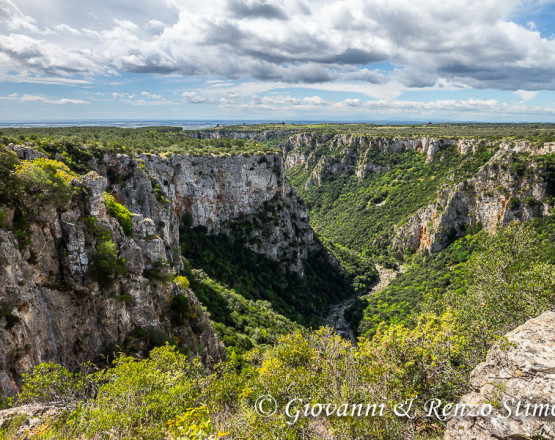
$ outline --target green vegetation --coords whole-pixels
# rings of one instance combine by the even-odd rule
[[[132,218],[133,214],[123,205],[117,202],[116,201],[113,195],[105,193],[104,200],[107,212],[107,214],[117,219],[124,231],[125,235],[130,236],[132,235]]]
[[[301,165],[288,170],[287,174],[293,185],[297,187],[310,208],[311,224],[318,233],[336,243],[370,256],[388,266],[393,265],[389,257],[394,254],[391,249],[391,240],[394,235],[394,226],[403,224],[419,209],[427,206],[435,200],[442,189],[447,185],[451,186],[473,176],[479,168],[490,159],[494,149],[481,142],[476,153],[462,156],[457,153],[456,146],[446,146],[434,155],[433,160],[427,162],[425,154],[421,153],[382,151],[378,149],[368,150],[367,160],[379,166],[383,167],[384,171],[370,173],[360,181],[356,175],[343,175],[325,182],[320,186],[311,186],[306,190],[304,189],[312,169],[306,170]],[[328,151],[330,147],[327,143],[314,152],[318,155],[335,155],[334,160],[341,161],[341,153]]]
[[[13,171],[20,162],[16,154],[4,147],[0,147],[0,203],[5,204],[9,204],[11,205],[17,202],[23,190],[23,184]]]
[[[159,203],[163,206],[167,208],[169,204],[169,200],[166,196],[164,192],[156,181],[149,176],[149,180],[150,180],[153,191],[154,194]]]
[[[270,140],[282,133],[289,135],[297,133],[310,133],[327,135],[344,134],[377,137],[387,137],[418,138],[422,137],[445,138],[464,138],[498,140],[510,140],[525,139],[536,143],[551,142],[555,141],[555,124],[549,123],[452,123],[393,125],[338,123],[317,123],[315,124],[257,124],[229,126],[202,130],[206,132],[212,132],[223,130],[230,132],[270,132]]]
[[[182,290],[186,290],[190,287],[190,283],[188,279],[184,276],[177,276],[174,280],[174,281]]]
[[[91,169],[90,162],[93,157],[100,157],[107,152],[134,154],[148,153],[155,154],[229,155],[244,154],[248,155],[278,153],[277,149],[256,141],[237,139],[197,139],[190,137],[191,133],[183,130],[179,127],[155,127],[133,128],[101,127],[45,127],[43,128],[9,128],[3,129],[4,136],[0,140],[0,145],[17,144],[23,143],[30,146],[34,146],[53,159],[60,160],[75,172],[83,174]]]
[[[467,261],[472,251],[476,247],[477,235],[467,235],[453,243],[440,253],[433,254],[419,253],[406,262],[407,268],[405,272],[400,274],[383,290],[377,294],[358,300],[348,309],[347,314],[351,316],[350,323],[356,329],[358,334],[371,338],[375,333],[379,325],[383,322],[400,323],[411,326],[416,315],[421,309],[421,304],[425,295],[432,295],[441,296],[447,289],[460,285],[459,265]]]
[[[172,324],[177,325],[184,325],[188,320],[191,316],[191,308],[188,296],[182,294],[178,294],[171,297],[170,303],[171,307],[172,314],[171,316]]]
[[[207,309],[209,316],[220,339],[224,344],[229,353],[243,354],[255,346],[274,344],[280,335],[285,335],[301,327],[298,324],[273,310],[272,306],[268,301],[247,299],[236,291],[226,287],[210,278],[201,270],[192,270],[189,274],[192,289],[197,297]]]
[[[409,327],[413,326],[416,318],[422,309],[441,314],[448,306],[461,311],[461,318],[476,312],[463,307],[471,307],[472,302],[476,303],[474,307],[484,313],[489,313],[502,320],[504,315],[500,310],[519,308],[511,311],[512,320],[501,330],[501,323],[495,323],[495,334],[502,334],[514,327],[515,320],[521,321],[530,318],[539,310],[545,310],[553,287],[546,277],[555,263],[555,216],[551,216],[527,222],[521,226],[512,226],[492,235],[483,231],[460,238],[441,252],[434,254],[419,253],[406,261],[406,272],[400,274],[382,291],[375,295],[359,299],[351,305],[346,314],[352,326],[358,330],[358,334],[371,338],[382,323],[401,323]],[[486,303],[478,299],[470,299],[467,295],[468,288],[479,280],[484,284],[493,277],[500,284],[481,287],[496,291],[509,302],[504,306],[488,293],[493,302],[487,310]],[[525,285],[533,285],[536,293],[543,292],[547,297],[534,299],[534,293],[525,291]],[[501,274],[486,266],[488,261],[495,262],[495,266],[504,268]],[[490,346],[494,338],[490,335],[483,344],[484,349]],[[484,268],[486,273],[478,274],[477,262]],[[526,310],[524,304],[531,308]],[[541,270],[542,276],[537,278]],[[489,323],[490,331],[493,324]]]
[[[115,244],[112,241],[108,240],[97,243],[96,248],[91,257],[92,265],[96,280],[100,286],[105,288],[113,285],[119,276],[123,275],[127,272],[125,259],[119,257]]]
[[[11,328],[20,322],[20,320],[13,312],[13,307],[6,302],[0,302],[0,319],[5,318],[6,322],[4,326],[5,329],[9,329]]]
[[[71,185],[71,181],[76,177],[65,164],[58,161],[44,158],[38,158],[31,162],[25,161],[15,166],[15,175],[20,179],[23,184],[25,191],[22,196],[23,202],[26,207],[35,204],[41,205],[46,204],[51,204],[57,207],[63,207],[68,204],[76,189]]]
[[[12,229],[17,240],[19,249],[23,249],[30,244],[30,224],[37,219],[41,209],[47,206],[52,206],[60,211],[66,209],[71,199],[76,192],[76,187],[72,185],[72,181],[78,177],[63,163],[55,160],[40,158],[30,161],[20,161],[15,154],[4,147],[0,147],[0,204],[14,209],[12,221]],[[6,216],[5,211],[1,211],[0,222],[4,228]]]
[[[442,298],[435,292],[430,292],[426,297],[426,310],[439,310],[450,308],[457,310],[461,321],[464,325],[467,337],[473,347],[483,355],[496,340],[500,336],[513,329],[527,320],[537,316],[555,304],[555,266],[547,259],[553,256],[554,220],[552,215],[545,223],[550,226],[548,237],[539,234],[527,225],[512,224],[496,234],[484,234],[479,248],[460,269],[461,282],[459,286],[452,286]]]
[[[305,262],[303,279],[281,262],[277,262],[250,250],[239,237],[234,239],[222,234],[210,236],[203,227],[182,230],[181,238],[183,255],[187,258],[192,268],[203,269],[210,278],[234,290],[248,300],[262,300],[270,302],[275,311],[286,316],[290,319],[308,326],[317,326],[322,324],[322,316],[332,303],[355,293],[339,268],[332,266],[325,254],[314,252]],[[228,312],[219,309],[218,305],[195,289],[194,280],[191,286],[217,322],[223,319]],[[371,264],[367,262],[364,268],[366,279],[373,276]]]
[[[347,277],[349,284],[353,287],[355,294],[361,294],[366,292],[377,278],[377,272],[373,262],[370,258],[362,255],[357,252],[335,243],[329,240],[319,237],[322,244],[339,263],[342,268],[347,272]]]

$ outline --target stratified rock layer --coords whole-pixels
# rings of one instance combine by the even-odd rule
[[[484,440],[555,439],[555,312],[546,312],[537,318],[532,319],[506,335],[510,344],[502,344],[505,349],[497,345],[490,349],[485,362],[478,365],[471,374],[472,393],[463,397],[461,403],[483,407],[488,404],[492,405],[493,411],[489,417],[459,417],[451,419],[448,423],[445,435],[445,440]],[[511,410],[511,415],[505,405]]]

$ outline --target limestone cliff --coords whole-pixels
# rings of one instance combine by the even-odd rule
[[[82,362],[101,360],[99,356],[117,345],[142,351],[165,340],[172,340],[193,356],[200,356],[207,367],[223,358],[224,352],[206,315],[192,292],[178,287],[175,283],[164,281],[160,269],[167,257],[163,240],[157,236],[154,221],[139,214],[133,215],[131,236],[126,236],[117,220],[107,215],[104,197],[107,181],[92,171],[80,180],[71,182],[78,190],[65,211],[44,207],[29,222],[29,240],[27,244],[16,238],[13,225],[15,210],[3,206],[3,226],[0,230],[0,352],[0,395],[16,394],[23,373],[40,362],[56,362],[76,370]],[[97,275],[94,259],[98,257],[99,243],[104,240],[114,243],[120,261],[126,260],[126,271],[111,285]],[[185,297],[192,313],[178,323],[172,321],[171,303],[176,294]]]
[[[252,130],[244,130],[240,131],[232,129],[224,128],[219,129],[215,128],[213,129],[208,129],[200,131],[188,131],[187,135],[192,138],[199,139],[218,139],[225,138],[249,140],[268,141],[292,133],[291,131],[281,130],[266,130],[262,131]]]
[[[539,147],[526,142],[501,143],[492,141],[421,138],[388,138],[348,135],[300,133],[292,136],[281,145],[285,160],[285,168],[301,167],[309,176],[302,184],[305,190],[331,182],[342,176],[356,176],[360,183],[370,174],[387,172],[391,169],[400,154],[411,153],[425,155],[424,162],[428,163],[434,160],[442,160],[442,152],[448,150],[461,159],[485,150],[492,151],[494,155],[471,176],[463,179],[444,178],[439,186],[433,203],[409,213],[410,217],[392,225],[391,248],[396,254],[401,255],[408,251],[424,250],[434,252],[441,250],[457,237],[465,234],[468,228],[483,228],[492,231],[514,220],[525,220],[550,213],[553,207],[549,200],[554,196],[555,172],[552,165],[545,166],[542,158],[555,152],[555,143],[547,143]]]
[[[179,234],[184,226],[204,226],[208,233],[238,234],[251,249],[285,264],[301,276],[309,250],[317,246],[301,199],[285,178],[282,157],[276,154],[263,155],[211,156],[176,155],[158,156],[145,154],[134,158],[121,154],[107,154],[94,160],[91,167],[95,170],[72,183],[78,190],[67,209],[60,211],[47,206],[29,221],[29,243],[17,238],[13,228],[15,210],[0,206],[5,216],[0,232],[0,384],[0,394],[14,394],[20,385],[21,375],[40,362],[57,362],[76,370],[81,362],[97,359],[114,345],[146,350],[151,346],[171,339],[194,356],[200,356],[207,367],[222,359],[224,353],[210,322],[192,291],[183,291],[175,283],[164,281],[168,274],[182,267]],[[94,261],[100,241],[99,234],[108,235],[115,246],[118,258],[126,261],[127,271],[107,288],[95,272]],[[117,220],[107,215],[104,196],[106,190],[133,213],[131,234],[126,235]],[[186,295],[191,315],[176,324],[173,318],[172,297]],[[43,155],[31,147],[11,145],[21,159],[32,160]]]
[[[192,226],[205,226],[209,233],[229,233],[236,223],[252,224],[255,217],[263,219],[258,228],[244,228],[243,237],[250,248],[275,260],[288,262],[290,269],[302,275],[302,262],[310,248],[316,246],[305,209],[296,189],[290,186],[284,174],[282,157],[276,154],[263,155],[211,157],[213,156],[170,155],[166,157],[151,155],[141,155],[136,158],[131,158],[125,155],[106,155],[97,165],[98,171],[109,178],[113,191],[130,210],[155,220],[156,231],[165,242],[169,261],[179,264],[179,230],[185,222],[190,222]]]
[[[478,172],[474,177],[444,189],[433,204],[416,212],[405,224],[396,226],[392,247],[400,252],[422,250],[436,252],[446,247],[453,238],[463,235],[468,228],[480,225],[491,232],[515,220],[526,220],[550,213],[553,208],[547,201],[547,196],[553,196],[545,170],[535,158],[555,151],[555,145],[548,144],[541,148],[535,148],[527,143],[523,142],[515,145],[501,144],[498,151]],[[463,154],[469,154],[468,144],[459,143],[459,151]],[[518,160],[521,153],[527,153],[523,162]]]
[[[379,138],[344,134],[340,135],[303,133],[294,135],[280,145],[283,152],[286,157],[285,164],[286,169],[301,165],[308,169],[314,167],[306,186],[320,185],[324,182],[345,174],[356,174],[359,179],[363,179],[367,173],[383,171],[389,168],[373,163],[368,157],[368,153],[373,150],[400,152],[416,151],[426,153],[427,160],[431,160],[434,154],[442,147],[455,144],[456,141],[449,139],[440,139],[420,138],[416,139],[388,138]]]

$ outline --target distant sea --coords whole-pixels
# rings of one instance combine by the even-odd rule
[[[390,124],[402,124],[423,123],[412,121],[344,121],[319,121],[285,120],[281,121],[275,120],[120,120],[110,119],[108,120],[71,120],[49,121],[22,121],[0,122],[0,128],[17,127],[29,128],[44,127],[94,126],[119,127],[131,128],[155,126],[170,126],[181,127],[188,130],[195,130],[220,126],[239,125],[244,124],[249,125],[267,123],[280,123],[282,122],[296,124],[335,123],[367,123]]]

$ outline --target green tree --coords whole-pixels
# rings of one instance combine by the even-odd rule
[[[555,266],[544,261],[541,250],[542,244],[538,236],[530,227],[514,223],[495,234],[484,235],[480,250],[472,255],[462,271],[466,286],[449,292],[446,296],[445,303],[457,310],[461,319],[466,324],[468,334],[474,339],[473,344],[485,353],[497,338],[532,318],[537,316],[555,303]]]

